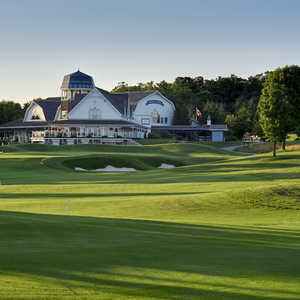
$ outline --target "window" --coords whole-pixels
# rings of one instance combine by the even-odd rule
[[[100,119],[100,114],[101,116],[100,109],[97,109],[95,106],[93,109],[92,107],[89,111],[89,119]]]
[[[165,118],[165,124],[169,123],[168,122],[168,118],[166,116]]]
[[[62,111],[61,114],[61,118],[63,119],[67,119],[68,114],[67,111]]]
[[[159,123],[163,124],[164,123],[164,119],[165,118],[161,117],[161,122]]]
[[[40,120],[40,119],[39,115],[32,115],[32,120]]]
[[[150,125],[150,120],[146,118],[143,118],[141,119],[142,125]]]
[[[158,112],[155,110],[153,110],[152,115],[152,123],[159,123],[160,119]]]

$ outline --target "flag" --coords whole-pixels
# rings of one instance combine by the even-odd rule
[[[200,117],[201,118],[202,118],[202,114],[200,110],[199,111],[198,107],[196,107],[196,115]]]

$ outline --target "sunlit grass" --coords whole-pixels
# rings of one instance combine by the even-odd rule
[[[300,151],[279,152],[278,158],[273,159],[270,153],[256,156],[237,156],[212,145],[187,143],[128,147],[90,145],[55,147],[36,145],[8,146],[0,157],[0,276],[0,299],[204,299],[247,299],[252,300],[275,299],[300,299],[300,271]],[[147,170],[130,173],[76,173],[65,161],[89,157],[101,160],[101,156],[113,160],[114,156],[129,162],[140,158],[145,164],[166,159],[181,163],[181,167],[163,170],[152,167]],[[66,216],[70,203],[70,216]]]

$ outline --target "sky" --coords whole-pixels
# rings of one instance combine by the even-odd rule
[[[110,90],[122,81],[132,84],[151,81],[157,82],[164,80],[171,82],[178,76],[202,76],[207,79],[234,74],[246,78],[279,67],[295,64],[300,65],[300,41],[299,37],[300,21],[300,1],[296,0],[128,0],[50,0],[0,0],[0,99],[16,101],[23,103],[39,97],[59,96],[63,76],[78,70],[93,76],[96,86]]]

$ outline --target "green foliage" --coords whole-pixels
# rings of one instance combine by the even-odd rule
[[[138,84],[134,86],[130,86],[125,82],[119,82],[115,88],[113,88],[111,92],[116,93],[129,92],[141,91],[150,90],[154,90],[155,88],[154,82],[152,81],[145,84],[143,83],[138,83]]]
[[[23,113],[21,105],[18,103],[17,103],[10,101],[0,101],[0,124],[19,119],[23,117]]]
[[[25,103],[24,103],[22,107],[23,114],[25,115],[27,109],[30,105],[32,102],[30,101]]]
[[[300,103],[300,90],[299,86],[300,78],[300,68],[292,65],[291,67],[279,68],[274,71],[269,73],[263,87],[262,94],[258,106],[259,120],[265,136],[270,141],[275,142],[281,142],[285,143],[286,138],[289,131],[294,130],[299,123]],[[276,154],[276,146],[274,146],[274,157]],[[299,82],[296,84],[296,79]]]
[[[231,134],[232,134],[231,138],[234,139],[241,139],[245,134],[246,133],[252,132],[253,124],[251,117],[251,113],[247,108],[246,106],[243,106],[238,110],[236,115],[227,115],[226,118],[225,122],[227,125]]]
[[[200,120],[200,122],[205,124],[208,117],[210,114],[212,121],[213,119],[213,123],[218,124],[223,124],[225,121],[226,117],[226,113],[223,105],[224,104],[211,101],[207,101],[203,107],[202,109],[203,113],[202,112],[202,117]]]
[[[203,118],[198,121],[204,124],[209,113],[212,118],[212,122],[216,124],[220,123],[224,123],[227,114],[237,114],[238,110],[245,104],[248,109],[252,104],[251,111],[251,115],[255,114],[257,104],[260,94],[264,78],[261,74],[256,76],[245,79],[233,75],[229,77],[218,77],[217,79],[207,80],[200,76],[194,78],[188,77],[177,77],[172,84],[165,81],[157,83],[152,81],[145,84],[141,83],[131,86],[124,82],[119,83],[112,91],[117,92],[153,90],[159,90],[161,93],[174,102],[176,109],[174,119],[174,124],[189,124],[191,118],[195,118],[195,107],[197,106],[203,114]],[[254,126],[254,120],[252,117],[252,127]],[[249,127],[247,123],[244,127]]]
[[[291,112],[291,120],[290,120],[293,124],[291,125],[292,129],[293,129],[298,126],[299,126],[300,120],[300,67],[295,65],[291,65],[293,66],[287,66],[283,68],[275,70],[279,77],[279,81],[284,85],[286,90],[285,90],[287,97],[288,101],[293,108]]]
[[[161,137],[161,135],[157,132],[151,132],[150,134],[149,132],[148,138],[151,139],[160,139]]]
[[[297,138],[300,138],[300,125],[296,127],[294,133],[295,131],[295,133],[297,136]]]

